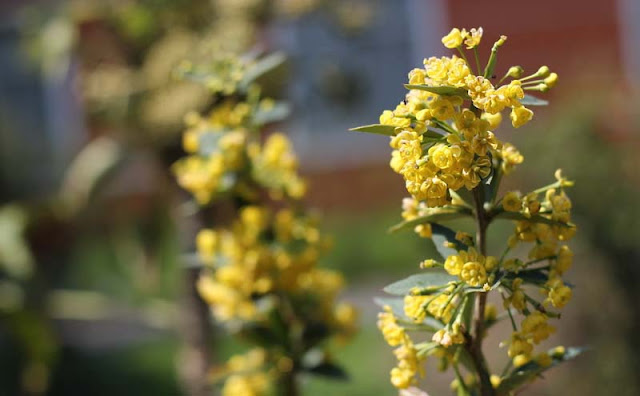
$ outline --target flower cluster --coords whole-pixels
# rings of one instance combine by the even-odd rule
[[[198,74],[206,69],[192,67],[188,77],[202,81],[218,99],[207,115],[188,113],[182,141],[187,156],[175,162],[173,169],[179,184],[193,195],[200,205],[232,208],[232,218],[203,218],[208,227],[200,230],[195,238],[199,261],[203,266],[197,285],[198,293],[210,307],[214,318],[232,333],[252,341],[257,348],[244,355],[236,355],[216,371],[216,381],[224,381],[222,395],[265,395],[297,385],[296,376],[303,371],[313,373],[317,366],[328,367],[339,373],[326,350],[330,339],[345,339],[355,332],[356,311],[351,305],[336,302],[344,282],[340,273],[318,267],[319,258],[328,246],[327,238],[320,234],[317,218],[303,211],[299,201],[305,194],[306,184],[298,174],[298,160],[287,137],[281,133],[272,133],[264,138],[261,133],[264,125],[286,116],[287,106],[270,99],[261,98],[258,85],[248,83],[246,76],[257,73],[242,69],[243,63],[234,59],[218,66],[219,75]],[[273,57],[254,62],[262,74],[266,68],[277,65]]]
[[[475,52],[482,36],[481,28],[469,32],[455,30],[442,40],[448,48],[458,48],[463,58],[455,56],[438,58],[432,57],[424,60],[424,68],[414,69],[409,73],[408,92],[405,99],[393,110],[385,110],[380,117],[380,124],[395,127],[397,131],[392,138],[390,144],[393,149],[391,163],[392,169],[404,177],[407,190],[417,201],[424,201],[430,207],[442,206],[451,202],[451,192],[464,188],[472,190],[491,173],[493,159],[503,158],[508,169],[521,162],[522,158],[512,145],[504,145],[493,132],[501,123],[503,110],[511,108],[510,116],[513,127],[518,128],[532,119],[533,112],[525,106],[526,101],[525,91],[546,91],[556,83],[557,75],[544,66],[531,76],[521,77],[522,69],[514,66],[495,86],[490,79],[493,70],[485,70],[483,75],[475,74],[460,46],[464,43]],[[507,40],[503,35],[494,46],[493,59],[497,49]]]
[[[494,132],[501,124],[503,111],[509,109],[512,128],[519,128],[531,120],[534,113],[526,106],[545,105],[545,101],[526,95],[526,91],[546,91],[555,85],[558,77],[545,66],[523,78],[523,68],[511,66],[500,80],[493,82],[497,50],[506,42],[504,35],[495,42],[484,70],[480,69],[477,48],[482,38],[482,28],[468,30],[454,29],[441,40],[447,48],[456,49],[460,56],[424,59],[424,67],[410,71],[407,96],[395,109],[382,112],[379,124],[360,127],[353,130],[390,135],[392,152],[390,167],[403,177],[410,196],[402,201],[402,222],[391,230],[412,229],[422,237],[431,238],[438,253],[420,263],[422,272],[388,286],[385,291],[402,298],[380,300],[384,312],[379,314],[378,326],[399,361],[391,372],[391,383],[402,390],[416,385],[427,355],[440,358],[440,369],[453,368],[457,377],[452,386],[462,394],[511,394],[524,378],[534,378],[547,368],[576,355],[576,349],[569,353],[562,348],[535,354],[534,347],[555,332],[550,322],[571,299],[571,287],[562,279],[572,263],[573,254],[566,244],[577,228],[571,223],[571,202],[564,190],[573,184],[556,171],[556,182],[525,194],[513,190],[499,197],[500,181],[525,159],[512,144],[500,140]],[[510,339],[504,342],[510,362],[501,375],[492,374],[482,353],[482,343],[488,328],[501,318],[509,318],[513,329]],[[505,243],[503,254],[489,255],[486,248],[487,228],[493,222],[501,219],[515,221],[514,233]],[[476,235],[450,229],[440,222],[461,218],[475,219]],[[502,297],[505,313],[498,317],[496,307],[487,303],[487,295],[493,292]],[[522,260],[513,253],[518,245],[529,244],[527,259]],[[431,333],[429,339],[419,342],[408,331]],[[468,50],[474,51],[476,71],[465,55]],[[522,316],[518,326],[517,314]]]
[[[297,160],[288,139],[284,134],[276,133],[269,136],[264,144],[259,141],[259,137],[255,132],[257,126],[254,113],[268,111],[275,105],[272,99],[262,99],[256,103],[240,102],[229,100],[216,107],[205,118],[192,112],[186,116],[187,129],[183,132],[183,148],[189,155],[176,162],[173,168],[179,183],[182,187],[192,193],[199,203],[206,204],[225,194],[237,194],[249,199],[257,193],[257,189],[266,188],[271,194],[279,197],[284,195],[298,200],[305,194],[305,183],[297,173]]]

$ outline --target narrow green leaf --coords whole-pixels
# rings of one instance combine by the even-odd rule
[[[485,203],[493,203],[497,195],[502,176],[502,170],[499,161],[497,165],[493,170],[492,175],[483,183]]]
[[[469,208],[457,206],[437,208],[429,210],[429,213],[411,220],[404,221],[391,227],[387,232],[392,233],[403,230],[413,229],[415,226],[423,224],[456,219],[459,218],[472,215],[471,211]]]
[[[525,94],[524,98],[520,101],[521,104],[527,106],[545,106],[549,104],[548,100],[544,100],[528,94]]]
[[[426,91],[443,96],[459,96],[468,99],[469,97],[467,90],[463,88],[454,87],[450,86],[436,86],[422,85],[404,84],[405,88],[409,89],[413,89]]]
[[[449,282],[458,280],[458,278],[449,274],[443,270],[436,268],[432,268],[430,269],[426,269],[421,273],[413,275],[409,277],[386,286],[383,290],[388,294],[404,296],[404,295],[408,295],[411,290],[416,287],[419,288],[425,288],[441,286],[446,286]]]
[[[270,54],[260,59],[251,67],[247,70],[240,84],[245,89],[259,78],[274,70],[285,63],[286,59],[285,54],[278,52]]]
[[[471,329],[472,319],[474,311],[475,301],[475,294],[467,294],[464,298],[462,303],[463,305],[461,309],[461,313],[460,314],[462,318],[462,322],[466,329]]]
[[[199,134],[198,141],[198,154],[202,156],[210,156],[215,152],[219,151],[218,144],[219,140],[223,135],[222,131],[207,130]]]
[[[427,129],[422,135],[423,137],[437,139],[443,139],[445,136],[441,133],[434,129]]]
[[[443,260],[452,255],[456,255],[458,250],[467,250],[467,246],[462,243],[455,238],[456,233],[452,230],[446,227],[436,223],[431,224],[432,232],[432,240],[438,253],[442,256]],[[448,242],[454,244],[455,248],[446,247],[444,242]]]
[[[394,136],[396,127],[388,125],[376,124],[367,125],[353,128],[348,131],[363,132],[367,133],[378,134],[388,136]]]
[[[586,348],[576,348],[572,347],[567,349],[564,355],[555,355],[551,349],[548,353],[552,356],[552,365],[545,367],[541,366],[534,361],[532,361],[516,369],[503,379],[496,391],[500,395],[506,395],[515,390],[522,385],[526,384],[535,377],[547,370],[558,365],[559,364],[573,359],[578,356],[586,350]]]
[[[259,107],[255,113],[254,118],[254,122],[259,125],[262,125],[274,122],[281,121],[285,119],[289,116],[290,112],[290,107],[287,103],[281,102],[276,102],[271,108],[265,109]]]
[[[531,215],[529,218],[522,213],[518,212],[507,212],[500,208],[494,215],[494,218],[499,219],[506,219],[520,221],[525,221],[533,223],[538,223],[568,227],[574,227],[574,225],[570,223],[565,223],[558,221],[552,220],[540,215]]]
[[[505,279],[521,278],[525,284],[526,283],[538,285],[542,285],[546,283],[549,279],[549,275],[544,273],[542,269],[526,269],[528,270],[523,270],[516,273],[512,272],[507,272],[505,275]]]
[[[331,378],[331,379],[344,381],[349,379],[349,377],[345,370],[341,367],[333,363],[324,362],[312,367],[307,367],[303,368],[304,371],[314,375]]]

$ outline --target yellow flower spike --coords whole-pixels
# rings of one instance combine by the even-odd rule
[[[453,28],[450,33],[443,37],[441,41],[446,48],[453,49],[461,46],[463,42],[464,37],[461,31],[457,28]]]
[[[495,374],[490,376],[490,381],[494,389],[499,387],[498,386],[501,384],[501,377]]]

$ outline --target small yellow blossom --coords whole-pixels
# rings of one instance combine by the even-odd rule
[[[502,204],[503,208],[507,211],[512,212],[518,212],[522,210],[522,203],[519,192],[514,191],[510,191],[503,197]]]
[[[518,128],[524,125],[532,119],[533,115],[533,111],[523,106],[513,107],[510,117],[514,128]]]
[[[446,47],[451,49],[459,47],[462,45],[464,37],[461,31],[457,28],[453,28],[447,35],[442,38],[442,42]]]

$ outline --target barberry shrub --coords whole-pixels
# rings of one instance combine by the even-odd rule
[[[319,267],[317,262],[328,246],[327,238],[319,232],[318,216],[305,209],[301,200],[306,193],[306,182],[298,175],[298,160],[286,135],[278,132],[266,134],[264,127],[287,116],[289,107],[284,103],[262,97],[260,86],[256,81],[282,62],[283,58],[276,54],[260,58],[240,57],[218,53],[217,58],[208,64],[194,65],[185,61],[177,73],[183,78],[205,84],[211,92],[215,102],[206,114],[191,113],[186,116],[186,128],[183,134],[183,147],[187,155],[176,162],[173,167],[178,183],[191,194],[201,209],[202,228],[196,235],[197,260],[202,267],[197,286],[200,295],[210,307],[214,319],[231,334],[252,346],[247,352],[233,356],[224,365],[212,368],[212,381],[222,383],[222,395],[298,395],[301,375],[345,376],[343,370],[332,360],[329,348],[331,340],[348,338],[354,333],[356,312],[352,305],[337,300],[344,282],[339,272]]]
[[[494,44],[485,67],[481,68],[477,48],[483,36],[482,28],[467,30],[455,28],[441,40],[446,47],[455,50],[459,56],[425,58],[424,67],[410,70],[406,97],[392,110],[384,110],[378,124],[352,128],[353,131],[388,135],[392,149],[390,167],[404,179],[409,197],[402,202],[402,221],[390,231],[413,230],[434,247],[437,254],[422,261],[420,273],[388,285],[384,291],[393,296],[376,300],[384,309],[379,315],[378,326],[397,357],[397,365],[391,371],[391,382],[396,388],[416,391],[426,358],[438,359],[443,370],[452,368],[455,376],[451,387],[459,395],[511,395],[551,367],[579,355],[582,349],[557,347],[547,351],[535,351],[536,346],[556,332],[551,322],[560,317],[560,311],[570,300],[573,291],[563,278],[572,263],[573,253],[566,244],[577,230],[570,220],[571,202],[564,190],[573,185],[558,169],[553,183],[530,192],[509,191],[500,197],[499,188],[502,180],[523,162],[523,156],[514,145],[500,140],[494,133],[502,121],[502,113],[508,110],[512,128],[518,128],[532,120],[533,111],[528,108],[548,104],[526,92],[545,92],[556,84],[558,76],[544,65],[528,76],[520,66],[509,67],[500,79],[495,78],[498,50],[507,40],[503,35]],[[503,343],[510,358],[506,367],[495,371],[484,358],[482,343],[492,326],[502,319],[509,320],[513,333]],[[503,220],[514,221],[513,234],[505,241],[502,252],[487,252],[487,234],[492,223]],[[475,235],[450,229],[444,223],[466,218],[475,223]],[[494,293],[503,303],[503,313],[486,301]]]

